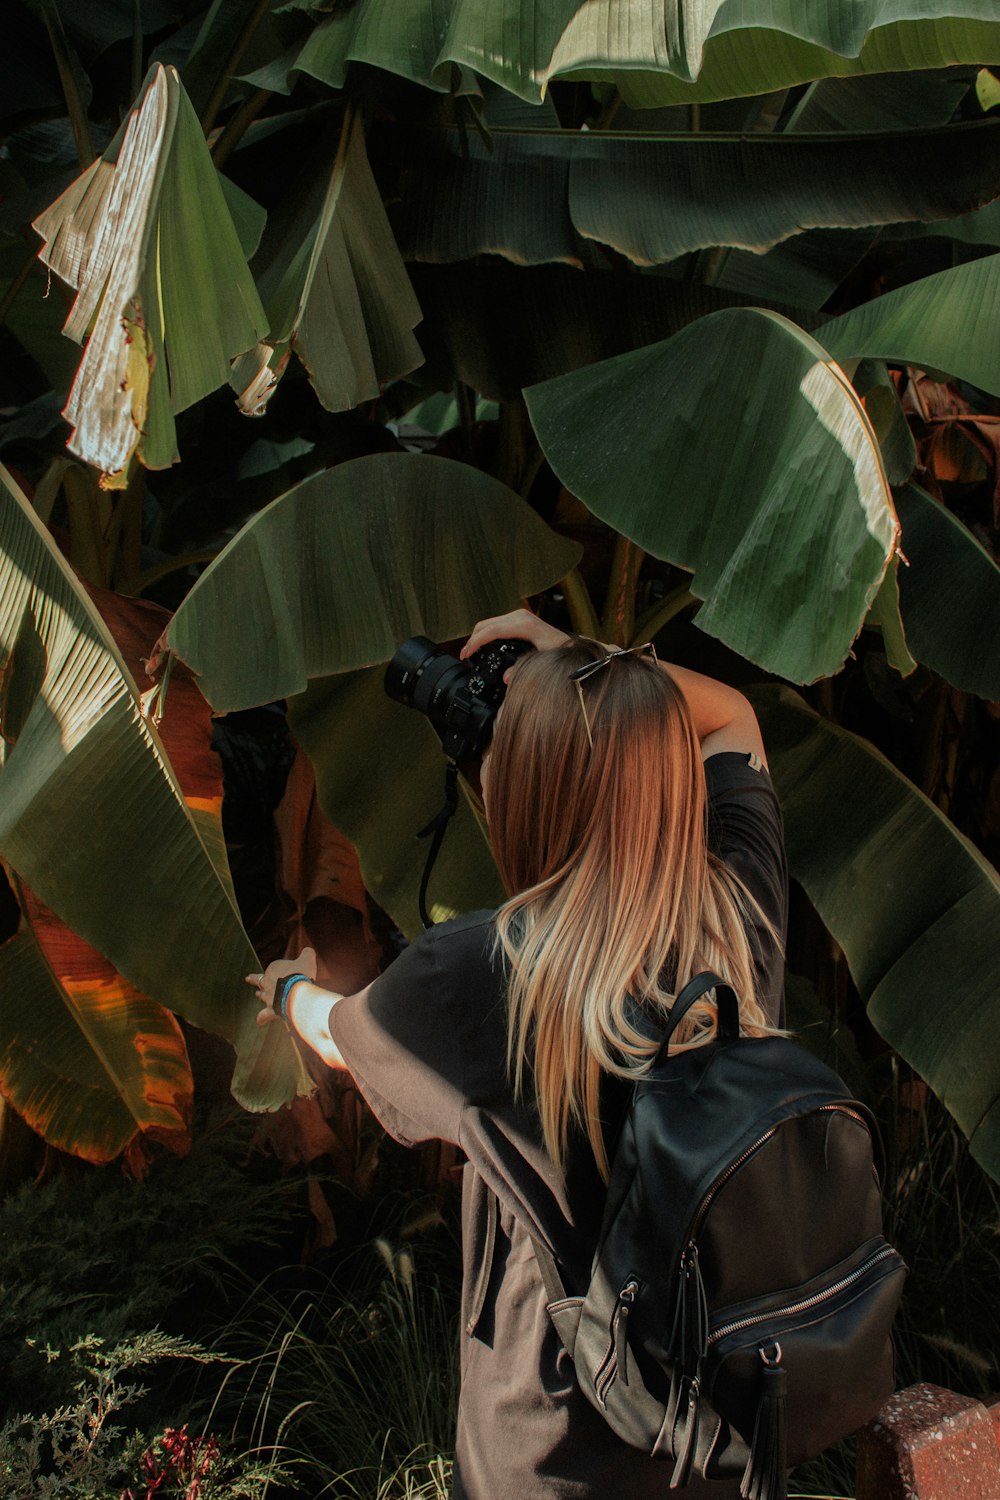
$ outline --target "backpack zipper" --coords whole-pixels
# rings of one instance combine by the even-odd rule
[[[794,1316],[811,1309],[832,1298],[866,1276],[871,1269],[882,1260],[897,1254],[891,1245],[884,1245],[855,1270],[836,1282],[811,1296],[778,1308],[773,1307],[766,1312],[748,1316],[721,1326],[710,1333],[707,1342],[710,1347],[731,1334],[743,1331],[759,1323],[772,1321],[776,1316],[783,1318]]]
[[[713,1199],[733,1174],[762,1146],[773,1137],[779,1128],[788,1121],[783,1120],[773,1126],[749,1146],[734,1160],[728,1166],[703,1197],[693,1221],[689,1242],[696,1240],[699,1229]],[[845,1114],[867,1129],[867,1123],[860,1114],[843,1104],[828,1104],[817,1108],[813,1113],[824,1113],[835,1112]]]
[[[609,1348],[594,1377],[595,1392],[602,1408],[606,1407],[608,1393],[619,1373],[623,1384],[627,1386],[627,1325],[629,1313],[639,1290],[639,1281],[632,1276],[618,1293],[611,1322]]]

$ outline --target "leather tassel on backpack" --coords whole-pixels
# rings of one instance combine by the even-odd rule
[[[745,1500],[787,1500],[787,1472],[785,1418],[786,1372],[781,1364],[781,1349],[778,1343],[761,1347],[759,1352],[763,1365],[760,1386],[761,1391],[754,1428],[749,1459],[741,1484],[741,1493]]]
[[[668,1358],[677,1362],[683,1373],[692,1378],[698,1374],[707,1349],[708,1331],[708,1310],[697,1246],[692,1240],[685,1248],[680,1260],[678,1292],[672,1329],[668,1345]]]

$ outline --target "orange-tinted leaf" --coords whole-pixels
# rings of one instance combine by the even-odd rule
[[[979,484],[987,475],[987,464],[984,456],[970,434],[965,432],[961,423],[949,420],[939,420],[935,425],[924,453],[925,463],[931,467],[939,482],[971,484]]]
[[[157,728],[188,805],[196,804],[221,809],[222,787],[221,761],[212,748],[212,711],[197,686],[190,670],[175,662],[169,682],[163,716]],[[96,609],[102,616],[140,690],[152,680],[145,668],[156,642],[169,623],[171,613],[153,602],[124,596],[81,580]]]
[[[221,761],[212,747],[212,711],[187,667],[174,661],[163,698],[159,699],[159,734],[186,801],[217,872],[227,887],[231,882],[222,825],[223,790]],[[157,640],[171,619],[170,612],[151,602],[127,597],[80,580],[100,613],[139,688],[152,680],[146,668]]]
[[[279,878],[282,888],[292,896],[301,911],[316,897],[324,897],[350,907],[367,917],[367,900],[355,847],[324,815],[317,800],[314,770],[308,758],[300,748],[290,772],[284,795],[275,815],[279,847]]]
[[[16,883],[25,924],[5,958],[29,965],[37,974],[36,982],[45,989],[36,957],[41,956],[55,1000],[70,1021],[64,1050],[43,1087],[14,1063],[0,1038],[0,1088],[39,1134],[52,1144],[92,1161],[107,1161],[125,1149],[132,1174],[142,1176],[149,1142],[156,1139],[176,1150],[187,1148],[193,1085],[184,1038],[175,1017],[122,978],[110,962],[74,933],[20,882]],[[192,812],[211,825],[216,846],[221,847],[222,766],[211,747],[211,711],[185,668],[173,673],[170,689],[170,713],[161,726],[161,736]],[[149,602],[127,598],[80,580],[108,626],[136,682],[143,683],[146,659],[169,618],[168,612]],[[100,1110],[93,1110],[93,1089],[103,1096]],[[17,1048],[23,1046],[23,1027],[19,1021]],[[88,1046],[79,1048],[81,1030]],[[42,1046],[37,1049],[42,1056],[52,1049]],[[121,1045],[130,1032],[128,1051]],[[39,955],[30,951],[32,937]]]
[[[308,758],[300,748],[290,772],[283,798],[276,811],[278,910],[271,917],[283,926],[279,939],[284,956],[295,957],[306,945],[316,949],[319,981],[340,993],[354,993],[372,981],[378,971],[378,948],[369,924],[368,903],[355,848],[324,814],[317,799],[314,770]]]
[[[6,1099],[49,1144],[97,1163],[109,1161],[130,1145],[138,1132],[153,1131],[175,1149],[186,1149],[192,1102],[192,1081],[185,1043],[176,1018],[128,984],[101,955],[74,934],[22,885],[16,886],[24,918],[17,934],[0,947],[0,973],[9,1003],[0,1009],[0,1087]]]

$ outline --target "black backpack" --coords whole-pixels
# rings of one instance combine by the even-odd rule
[[[787,1037],[741,1038],[736,995],[717,976],[703,972],[679,994],[652,1069],[637,1082],[613,1160],[601,1234],[585,1296],[567,1296],[550,1251],[534,1242],[551,1316],[584,1392],[623,1440],[672,1465],[669,1488],[684,1486],[693,1475],[715,1480],[740,1476],[746,1500],[785,1500],[787,1466],[814,1455],[867,1422],[895,1387],[891,1328],[907,1267],[882,1235],[879,1135],[873,1119],[835,1073]],[[669,1056],[669,1037],[699,996],[714,987],[718,1006],[717,1036],[711,1043]]]

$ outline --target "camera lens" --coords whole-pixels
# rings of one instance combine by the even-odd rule
[[[458,660],[425,637],[414,637],[401,644],[387,666],[384,677],[384,688],[389,697],[424,714],[441,738],[445,753],[455,760],[478,758],[483,754],[491,736],[496,711],[506,691],[502,673],[529,646],[523,641],[497,641],[475,653],[466,663]]]
[[[423,712],[427,712],[426,683],[417,698],[418,687],[423,681],[427,669],[437,661],[443,669],[457,665],[454,658],[442,652],[438,646],[427,638],[418,636],[405,641],[397,650],[385,669],[384,688],[389,697],[408,707],[417,707]],[[436,682],[439,673],[431,673]]]

